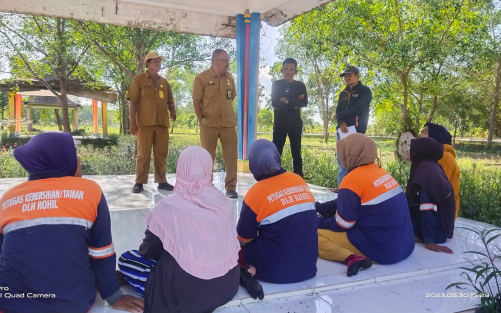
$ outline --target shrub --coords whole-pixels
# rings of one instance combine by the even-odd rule
[[[410,162],[405,161],[398,159],[394,159],[384,164],[385,163],[382,164],[383,168],[387,170],[397,181],[404,190],[405,190],[407,182],[409,177],[410,169]]]
[[[117,138],[117,145],[101,147],[93,144],[80,146],[78,152],[82,160],[83,173],[87,175],[130,175],[135,174],[136,144],[135,137],[129,136],[121,136]],[[176,170],[177,159],[181,151],[188,146],[193,145],[198,145],[198,137],[192,136],[176,136],[174,140],[170,140],[169,145],[169,152],[166,163],[166,168],[168,173],[174,173]],[[150,173],[154,172],[153,156],[150,163]],[[215,159],[222,158],[220,151]]]
[[[329,151],[321,151],[317,149],[302,149],[303,168],[304,178],[306,182],[317,185],[330,188],[337,187],[338,167],[335,152]],[[282,167],[288,171],[293,172],[293,162],[289,146],[285,146],[282,155]]]
[[[467,251],[463,253],[481,257],[471,262],[471,267],[460,267],[465,271],[460,274],[465,277],[467,282],[455,282],[448,285],[445,290],[450,288],[464,285],[468,285],[474,288],[476,295],[480,295],[480,303],[475,313],[491,313],[501,312],[501,290],[500,286],[501,280],[501,271],[498,267],[498,261],[501,257],[499,247],[494,245],[495,241],[501,234],[500,228],[494,228],[478,230],[466,228],[462,228],[475,233],[475,237],[479,239],[482,244],[483,251]]]
[[[501,204],[501,168],[498,166],[489,166],[477,161],[474,162],[469,159],[458,161],[461,172],[460,191],[460,216],[499,226],[501,226],[501,214],[500,210]]]
[[[86,130],[84,128],[81,128],[74,130],[70,133],[74,136],[86,136],[87,134]]]
[[[496,225],[501,227],[501,167],[477,160],[467,159],[459,159],[458,164],[461,170],[460,213],[462,217],[469,218]],[[131,175],[135,173],[135,136],[111,136],[109,140],[90,139],[88,144],[81,144],[78,148],[78,153],[82,159],[83,172],[87,175]],[[303,163],[303,172],[308,183],[331,188],[337,186],[338,167],[334,149],[329,145],[322,148],[304,147],[302,151]],[[390,151],[394,144],[390,141],[378,141],[381,151],[382,165],[399,183],[404,189],[408,178],[410,163],[395,159]],[[180,152],[186,147],[192,145],[199,145],[199,135],[178,134],[171,136],[166,167],[168,173],[175,173],[177,161]],[[26,177],[27,174],[18,162],[13,158],[10,145],[8,149],[0,150],[0,177]],[[293,170],[292,160],[289,145],[285,145],[282,157],[282,166],[289,171]],[[216,166],[223,171],[224,165],[220,144],[216,152]],[[154,173],[153,159],[150,165],[150,173]]]
[[[80,145],[83,146],[93,146],[94,148],[101,149],[108,147],[116,146],[118,143],[118,136],[113,134],[106,138],[97,138],[89,137],[80,139]]]
[[[28,175],[24,169],[15,159],[13,155],[12,150],[8,150],[6,151],[0,151],[0,177],[27,177]]]
[[[113,146],[97,144],[81,145],[78,149],[78,153],[82,160],[82,170],[85,175],[123,175],[135,173],[135,141],[134,137],[124,137],[117,138],[117,144]]]
[[[3,132],[1,136],[1,137],[0,149],[9,149],[24,145],[25,144],[32,138],[30,137],[24,137],[10,136],[8,132]]]

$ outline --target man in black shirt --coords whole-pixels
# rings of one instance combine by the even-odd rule
[[[308,102],[306,88],[303,82],[294,80],[294,77],[297,73],[297,61],[292,58],[288,58],[283,61],[282,70],[283,79],[273,82],[271,95],[274,112],[273,142],[281,156],[287,135],[289,136],[289,140],[291,147],[291,152],[293,160],[294,173],[303,176],[302,168],[301,147],[301,138],[303,125],[300,114],[300,108],[306,106]]]
[[[339,75],[343,78],[346,88],[339,94],[338,103],[336,109],[336,114],[332,117],[337,123],[337,127],[338,131],[337,136],[337,140],[340,140],[339,129],[343,133],[348,133],[348,127],[354,126],[357,133],[361,133],[365,134],[367,128],[369,116],[370,103],[372,96],[370,88],[364,85],[360,81],[360,73],[358,68],[354,66],[349,66]],[[338,173],[338,187],[341,182],[342,178],[347,174],[347,170],[341,164],[338,157],[339,172]]]

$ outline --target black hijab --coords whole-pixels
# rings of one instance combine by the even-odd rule
[[[406,189],[406,195],[409,203],[409,207],[416,208],[415,204],[419,202],[418,195],[419,190],[424,189],[427,193],[437,205],[438,215],[441,222],[442,229],[448,238],[452,238],[454,226],[455,210],[455,202],[453,189],[442,168],[437,162],[443,155],[443,144],[440,143],[429,137],[412,139],[410,149],[411,165],[410,174]]]
[[[452,137],[451,135],[444,126],[437,124],[429,122],[428,122],[423,126],[428,127],[428,136],[434,139],[438,142],[444,144],[451,144]]]

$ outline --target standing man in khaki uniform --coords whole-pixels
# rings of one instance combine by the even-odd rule
[[[132,190],[133,193],[139,193],[143,191],[143,184],[147,184],[150,164],[151,150],[153,147],[154,161],[154,181],[158,183],[158,189],[173,190],[173,186],[168,183],[166,179],[166,159],[168,154],[169,132],[169,110],[170,112],[170,117],[174,122],[176,118],[176,113],[171,88],[167,80],[159,76],[158,73],[161,68],[161,62],[165,59],[154,52],[150,52],[145,57],[145,65],[147,69],[144,73],[137,75],[133,80],[129,89],[128,94],[130,101],[130,133],[136,135],[137,143],[136,170],[136,177],[135,184]]]
[[[232,102],[236,95],[236,90],[234,80],[232,74],[227,72],[229,65],[229,57],[227,52],[221,49],[217,49],[212,53],[211,67],[195,77],[192,96],[194,104],[194,108],[200,125],[200,138],[201,146],[209,152],[214,161],[218,138],[221,141],[226,172],[225,186],[226,190],[226,196],[230,198],[239,198],[236,191],[237,179],[237,146],[236,119]]]

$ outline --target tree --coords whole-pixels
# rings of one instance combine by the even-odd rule
[[[52,18],[33,16],[12,16],[4,14],[0,19],[0,32],[9,43],[11,50],[10,54],[11,68],[16,79],[34,79],[39,81],[56,96],[60,99],[62,106],[64,132],[71,132],[70,126],[67,101],[68,85],[71,80],[92,81],[95,74],[87,72],[81,63],[89,48],[78,32],[78,24],[74,21],[57,18]],[[56,78],[59,82],[58,88],[53,88],[47,81]]]
[[[118,100],[121,116],[121,133],[126,134],[129,128],[129,112],[127,98],[127,91],[131,82],[135,75],[143,73],[145,69],[144,62],[144,57],[149,51],[158,50],[164,41],[168,43],[176,39],[176,34],[171,34],[149,30],[118,26],[93,23],[80,23],[82,32],[84,34],[88,44],[92,47],[91,52],[96,61],[104,70],[104,76],[113,83],[115,89],[118,93]]]
[[[342,83],[339,77],[339,72],[349,61],[352,52],[331,37],[333,33],[338,34],[338,30],[344,26],[339,23],[332,5],[326,5],[294,19],[282,32],[282,37],[279,41],[278,52],[283,57],[293,57],[297,59],[300,70],[304,75],[308,89],[309,102],[315,106],[323,122],[323,136],[324,142],[328,142],[329,136],[329,124],[333,114],[334,104],[334,91],[341,89]]]
[[[273,111],[267,108],[260,108],[258,114],[257,118],[260,131],[269,131],[272,129],[273,125]]]
[[[119,26],[90,23],[81,23],[82,29],[87,39],[92,45],[92,54],[105,70],[105,76],[112,82],[119,95],[118,99],[121,116],[121,133],[126,134],[129,128],[129,114],[127,98],[127,91],[134,76],[145,71],[144,58],[147,52],[156,51],[166,58],[164,74],[171,84],[176,105],[191,103],[191,86],[196,72],[199,68],[198,64],[209,58],[215,46],[227,48],[230,42],[226,39],[215,39],[186,34],[163,32]]]
[[[439,97],[448,90],[446,72],[451,73],[447,67],[462,62],[469,62],[466,58],[474,41],[475,36],[482,28],[478,23],[481,19],[477,1],[457,0],[432,1],[412,0],[402,2],[398,0],[391,1],[371,0],[357,1],[353,0],[335,1],[332,6],[343,10],[344,14],[335,17],[342,20],[345,43],[362,56],[365,64],[375,69],[382,75],[391,75],[399,81],[400,95],[397,105],[400,107],[402,128],[417,130],[421,125],[421,116],[433,117],[439,103]],[[409,116],[409,112],[414,114],[414,120]],[[414,99],[409,97],[414,93]]]
[[[497,12],[494,3],[489,3],[487,10],[489,18],[487,22],[489,33],[490,34],[487,47],[491,62],[491,63],[495,69],[495,81],[493,85],[492,105],[490,109],[489,128],[487,142],[487,147],[490,147],[496,127],[499,123],[498,111],[500,103],[501,81],[501,9],[498,3]]]

